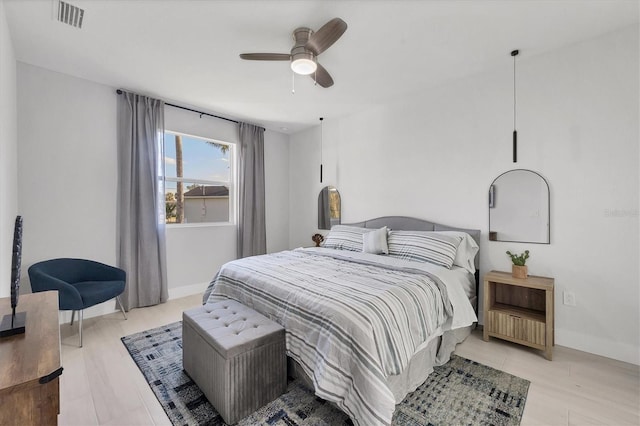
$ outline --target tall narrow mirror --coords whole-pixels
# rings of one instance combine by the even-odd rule
[[[332,186],[325,186],[320,192],[318,198],[318,229],[331,229],[332,225],[340,224],[341,218],[341,199],[338,190]]]
[[[545,179],[537,173],[529,170],[517,169],[503,173],[494,180],[489,189],[489,239],[493,241],[524,242],[546,244],[550,244],[550,211],[549,188]]]

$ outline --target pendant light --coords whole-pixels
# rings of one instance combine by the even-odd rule
[[[323,117],[319,117],[320,123],[320,133],[321,131],[320,140],[320,183],[324,182],[323,181],[323,167],[322,163],[323,153]]]
[[[513,162],[516,163],[517,161],[517,141],[516,118],[516,57],[519,53],[519,50],[514,50],[510,53],[513,58],[513,93],[514,99],[513,103],[514,107],[513,117],[514,121],[513,140]]]

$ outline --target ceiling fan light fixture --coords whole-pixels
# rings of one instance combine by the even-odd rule
[[[316,64],[313,60],[307,59],[298,59],[291,62],[291,69],[296,73],[302,75],[309,75],[315,72],[317,68]]]
[[[295,73],[302,75],[309,75],[315,72],[317,68],[317,64],[313,54],[308,52],[303,52],[292,55],[291,68]]]

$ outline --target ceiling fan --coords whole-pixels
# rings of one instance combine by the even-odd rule
[[[317,62],[317,56],[326,50],[338,40],[347,29],[347,25],[341,18],[333,18],[315,32],[309,28],[303,27],[298,28],[293,31],[293,38],[295,43],[289,54],[279,53],[246,53],[240,54],[240,59],[250,60],[273,61],[291,61],[291,68],[295,73],[303,75],[309,75],[321,86],[325,88],[332,86],[334,82],[331,76],[322,65]]]

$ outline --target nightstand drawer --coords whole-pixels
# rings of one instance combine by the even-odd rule
[[[534,320],[503,312],[491,310],[487,312],[488,316],[485,326],[490,333],[506,337],[536,345],[545,346],[546,342],[545,338],[546,332],[546,326],[544,322]]]

